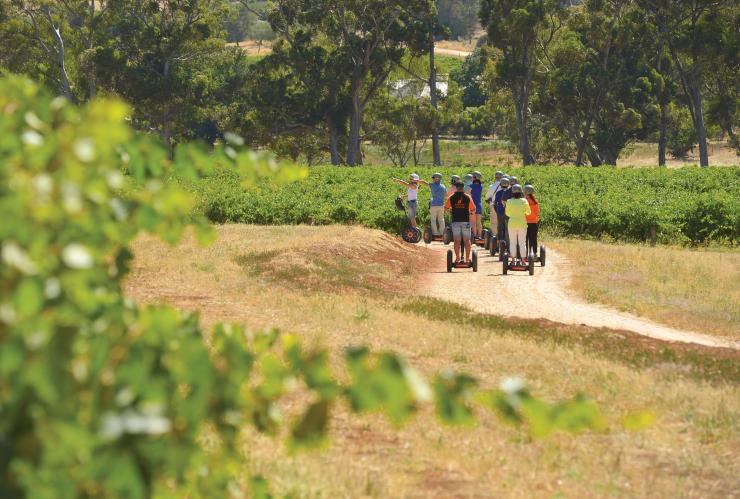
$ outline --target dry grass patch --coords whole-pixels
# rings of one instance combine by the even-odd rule
[[[361,229],[227,226],[218,228],[220,239],[208,249],[186,243],[174,249],[145,238],[135,244],[135,269],[127,291],[138,300],[167,303],[201,312],[205,324],[228,320],[256,328],[275,326],[300,334],[306,344],[327,347],[337,372],[344,347],[363,344],[376,351],[393,350],[405,356],[413,366],[427,376],[447,368],[474,374],[483,386],[495,386],[505,375],[523,375],[537,395],[553,400],[585,392],[605,411],[611,429],[605,433],[563,434],[532,442],[524,431],[511,428],[482,410],[477,427],[462,429],[442,427],[428,406],[404,428],[393,428],[383,416],[353,416],[341,405],[331,420],[331,445],[322,451],[289,455],[281,441],[245,431],[243,436],[244,474],[265,474],[276,496],[309,497],[586,497],[619,495],[633,497],[730,497],[740,488],[736,471],[740,468],[740,391],[736,382],[705,382],[672,370],[668,376],[660,366],[637,368],[575,344],[560,344],[549,339],[546,326],[537,338],[519,335],[505,320],[493,329],[481,324],[443,320],[398,309],[409,298],[358,289],[310,290],[270,277],[255,275],[234,260],[250,252],[302,248],[309,241],[323,248],[328,241],[363,247],[388,244],[385,234]],[[619,426],[622,415],[647,408],[656,414],[657,424],[642,432],[627,432]],[[426,252],[408,248],[407,265],[418,265]],[[409,272],[399,274],[404,289],[413,290],[414,276]],[[300,400],[288,401],[285,414],[295,413]]]
[[[638,143],[629,147],[622,152],[618,161],[618,166],[634,166],[641,167],[646,166],[650,167],[658,165],[658,148],[657,144],[651,143]],[[726,142],[710,142],[708,145],[709,161],[712,166],[734,166],[740,164],[740,158],[733,148],[729,146]],[[684,158],[675,159],[669,156],[666,161],[668,168],[677,168],[692,165],[697,165],[700,163],[698,146]]]
[[[586,241],[568,240],[555,240],[547,244],[568,256],[573,262],[578,262],[570,286],[588,301],[605,303],[623,311],[646,317],[677,328],[736,339],[740,337],[740,252],[727,250],[723,251],[695,250],[666,247],[652,247],[636,245],[617,245]]]

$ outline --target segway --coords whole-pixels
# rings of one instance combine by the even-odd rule
[[[509,271],[527,271],[531,277],[534,273],[534,267],[535,259],[534,254],[531,250],[529,254],[525,259],[519,256],[515,257],[511,257],[508,251],[505,251],[502,258],[503,268],[503,275],[507,275]]]
[[[496,256],[499,252],[499,244],[498,237],[491,232],[489,232],[489,237],[487,250],[490,252],[490,256],[492,257]]]
[[[483,237],[480,238],[474,237],[471,242],[474,245],[485,249],[487,234],[488,230],[486,228],[483,233]]]
[[[443,235],[434,235],[431,226],[427,225],[425,228],[423,235],[423,239],[426,244],[430,244],[433,242],[441,242],[446,245],[449,245],[452,240],[452,231],[451,227],[447,226],[444,231]]]
[[[478,271],[478,252],[473,250],[470,262],[462,262],[464,263],[454,261],[454,253],[452,249],[449,249],[447,253],[447,272],[451,273],[453,269],[472,269],[474,273]],[[460,250],[464,251],[464,247]]]
[[[418,243],[422,238],[422,231],[418,227],[414,227],[408,222],[406,226],[402,232],[402,236],[403,240],[409,243],[414,244]],[[408,221],[408,214],[406,206],[403,201],[402,197],[397,197],[395,201],[396,207],[399,211],[404,211],[407,216]]]

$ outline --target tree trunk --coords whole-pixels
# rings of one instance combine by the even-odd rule
[[[327,119],[327,126],[329,134],[329,144],[331,159],[331,165],[337,166],[341,164],[341,159],[338,148],[338,142],[337,131],[336,127],[332,118],[331,117]]]
[[[351,166],[362,165],[361,144],[361,129],[362,127],[364,107],[360,96],[360,81],[352,84],[352,110],[350,118],[350,126],[347,156],[347,163]]]
[[[429,81],[431,105],[436,112],[437,109],[437,96],[436,92],[437,84],[437,73],[435,61],[435,45],[433,25],[431,25],[429,36],[429,45],[430,57],[429,55],[430,72]],[[433,161],[434,166],[440,166],[441,162],[439,142],[439,134],[436,117],[435,118],[432,130],[432,139]]]
[[[658,148],[659,162],[660,167],[666,166],[666,159],[667,137],[667,103],[661,102],[660,107],[661,116],[660,119],[660,124]]]
[[[522,158],[523,165],[526,166],[534,164],[534,160],[531,154],[529,139],[527,112],[528,104],[528,97],[525,92],[522,93],[526,95],[515,97],[515,106],[517,126],[519,137],[519,147]]]
[[[55,25],[52,17],[50,8],[48,6],[45,11],[46,18],[55,36],[57,45],[56,56],[56,62],[59,67],[60,75],[61,89],[64,96],[71,102],[76,104],[77,100],[72,91],[71,86],[66,68],[65,59],[65,44],[61,34],[60,28]]]
[[[699,142],[700,156],[700,165],[703,167],[709,167],[707,140],[705,124],[703,114],[703,106],[700,86],[696,79],[692,79],[690,83],[690,98],[692,101],[692,106],[694,109],[694,123]]]

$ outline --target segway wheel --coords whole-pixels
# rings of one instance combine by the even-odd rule
[[[430,226],[426,226],[423,235],[423,239],[426,245],[427,244],[431,244],[433,237],[433,235],[432,230]]]
[[[500,255],[500,259],[502,262],[502,267],[503,275],[507,275],[508,274],[509,266],[509,262],[508,255],[502,252]]]
[[[490,246],[491,235],[489,231],[488,230],[484,230],[484,247],[483,245],[484,250],[489,250]]]
[[[421,241],[422,237],[422,231],[418,228],[413,228],[412,226],[413,234],[413,241],[411,241],[415,244]]]
[[[478,270],[478,252],[476,251],[474,251],[472,255],[472,266],[473,272],[477,272]]]
[[[545,267],[546,259],[546,249],[544,246],[540,246],[540,263],[541,267]]]
[[[415,227],[408,225],[404,230],[402,237],[406,242],[414,244],[418,243],[421,240],[422,236],[421,230]]]
[[[533,252],[530,252],[528,262],[528,271],[530,276],[535,274],[534,273],[534,261],[535,257]]]
[[[498,242],[497,237],[491,235],[491,239],[489,245],[490,256],[493,257],[497,254]]]
[[[452,272],[453,264],[453,258],[454,258],[452,250],[448,250],[447,253],[447,258],[446,262],[447,266],[447,272],[450,273]]]
[[[453,237],[452,236],[452,228],[450,227],[446,227],[443,236],[443,242],[445,245],[449,245],[452,241]]]
[[[503,261],[504,257],[504,255],[507,251],[507,247],[506,242],[505,240],[499,242],[499,261]]]

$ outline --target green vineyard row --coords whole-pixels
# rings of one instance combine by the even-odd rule
[[[516,175],[522,184],[531,183],[536,187],[542,215],[541,226],[551,234],[621,241],[647,241],[671,244],[714,244],[735,245],[740,238],[740,167],[707,169],[611,168],[530,167],[510,169],[506,172]],[[216,223],[234,222],[266,225],[289,224],[358,224],[391,232],[399,231],[405,223],[404,214],[395,210],[393,200],[404,190],[391,183],[391,177],[406,177],[412,171],[393,168],[366,167],[356,168],[317,167],[311,169],[308,179],[279,186],[267,182],[256,188],[243,189],[237,175],[223,171],[195,184],[202,212]],[[420,222],[426,223],[429,189],[422,187],[419,199]],[[447,180],[451,174],[464,175],[468,170],[446,168],[441,170]],[[493,177],[494,169],[480,168],[487,183]],[[417,172],[424,178],[429,178],[434,170],[423,168]]]

